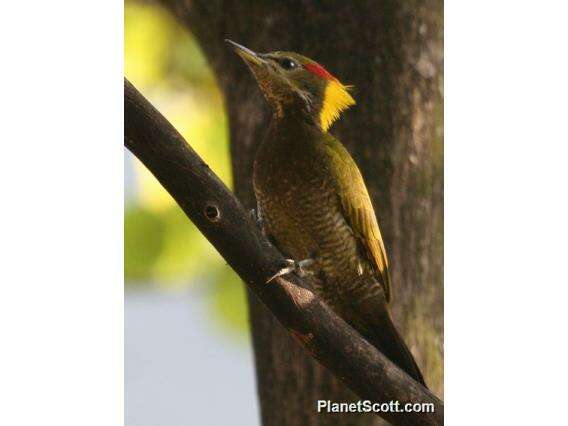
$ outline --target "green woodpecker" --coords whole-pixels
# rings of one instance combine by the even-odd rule
[[[257,213],[265,233],[289,260],[289,265],[278,272],[276,276],[295,271],[301,273],[311,284],[319,296],[339,315],[350,324],[368,341],[413,378],[424,385],[424,379],[411,353],[393,324],[388,305],[392,297],[387,257],[375,213],[365,184],[357,165],[342,144],[327,131],[343,110],[356,104],[347,87],[318,63],[297,53],[280,51],[260,54],[231,41],[226,40],[249,67],[273,111],[272,120],[266,137],[258,149],[254,163],[253,182],[257,203]]]

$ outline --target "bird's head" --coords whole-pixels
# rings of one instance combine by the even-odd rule
[[[308,58],[293,52],[278,51],[260,54],[229,40],[226,40],[250,68],[267,100],[277,114],[283,115],[289,112],[299,112],[309,119],[314,121],[323,131],[327,131],[333,122],[339,117],[340,113],[356,103],[348,91],[350,87],[343,84],[318,63]]]

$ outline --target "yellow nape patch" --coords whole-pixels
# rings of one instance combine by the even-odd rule
[[[334,121],[338,119],[342,111],[343,111],[356,104],[355,100],[347,91],[353,86],[346,86],[337,80],[335,79],[330,79],[325,89],[323,104],[320,114],[320,125],[323,131],[327,131]]]

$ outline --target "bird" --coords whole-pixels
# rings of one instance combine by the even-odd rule
[[[296,272],[309,282],[318,296],[336,313],[395,364],[422,385],[426,386],[422,373],[413,356],[393,322],[390,311],[392,296],[388,259],[375,212],[362,175],[354,160],[340,141],[329,133],[329,129],[344,111],[357,104],[350,92],[352,87],[342,83],[321,64],[298,53],[283,51],[258,53],[231,40],[225,40],[247,65],[271,108],[272,115],[268,130],[255,155],[253,170],[253,187],[257,203],[256,215],[263,232],[286,258],[286,262],[269,281],[280,275]]]

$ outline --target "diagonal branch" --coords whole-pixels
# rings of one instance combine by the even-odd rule
[[[249,287],[262,301],[296,340],[320,363],[336,375],[361,398],[379,403],[398,401],[402,410],[406,403],[431,403],[435,408],[434,413],[400,413],[382,412],[378,414],[395,425],[443,425],[443,402],[397,367],[319,300],[310,287],[294,274],[277,278],[269,284],[264,283],[284,264],[284,258],[261,234],[235,197],[193,150],[167,120],[125,79],[125,145],[155,176],[193,222]]]

